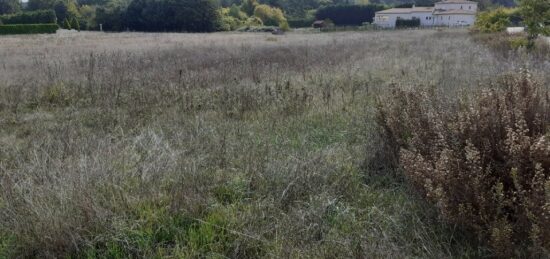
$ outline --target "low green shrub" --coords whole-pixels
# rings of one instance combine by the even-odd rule
[[[51,34],[55,33],[59,28],[57,24],[15,24],[11,25],[0,25],[0,35],[23,34]]]
[[[63,24],[64,25],[62,25],[64,29],[71,30],[72,28],[70,23],[68,19],[64,19]]]
[[[65,106],[69,104],[71,99],[70,94],[69,94],[66,86],[62,84],[55,84],[46,88],[45,89],[42,95],[42,101],[47,104],[49,105],[58,106]]]
[[[76,29],[74,30],[80,31],[80,24],[78,20],[74,17],[73,17],[70,22],[71,26],[71,28]]]
[[[48,24],[57,22],[57,18],[55,12],[52,10],[37,10],[39,11],[23,12],[14,14],[4,15],[0,15],[0,24]]]
[[[550,248],[550,171],[550,90],[534,80],[527,71],[516,75],[511,75],[501,78],[488,88],[470,95],[466,94],[457,103],[433,89],[396,89],[389,98],[385,98],[379,102],[379,121],[395,151],[399,152],[399,161],[405,174],[418,191],[435,204],[445,220],[463,227],[477,234],[480,240],[487,240],[497,257],[531,257],[540,258],[548,256]]]
[[[523,48],[527,47],[529,43],[527,38],[525,37],[513,37],[509,39],[509,41],[511,48],[516,49],[520,48],[524,47]]]
[[[514,12],[512,10],[503,8],[499,8],[499,9],[482,12],[478,14],[477,19],[474,25],[473,30],[485,33],[500,32],[504,31],[511,23],[510,18]]]

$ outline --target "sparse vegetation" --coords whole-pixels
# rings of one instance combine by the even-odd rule
[[[423,200],[423,186],[416,190],[408,183],[430,178],[404,177],[395,157],[396,146],[387,141],[375,119],[377,99],[393,104],[390,93],[405,85],[418,90],[419,97],[427,93],[422,86],[429,86],[442,99],[428,98],[419,104],[418,118],[462,107],[465,116],[476,112],[457,105],[462,98],[471,98],[465,104],[493,107],[492,99],[475,98],[479,85],[488,85],[497,78],[528,64],[534,89],[548,92],[550,63],[531,54],[512,53],[504,57],[471,39],[469,32],[461,30],[420,30],[407,33],[388,31],[272,35],[228,33],[211,34],[79,33],[60,35],[0,37],[0,211],[0,257],[81,257],[140,258],[163,257],[298,258],[373,257],[427,257],[432,258],[496,256],[498,251],[468,230],[472,225],[445,217],[457,208],[445,210]],[[533,176],[529,162],[544,161],[536,152],[516,156],[519,170]],[[529,121],[529,143],[537,143],[546,117]],[[527,108],[540,114],[549,102],[541,95]],[[414,123],[415,129],[402,135],[408,142],[423,131]],[[520,182],[521,190],[538,190],[542,187]],[[448,109],[420,109],[442,103]],[[473,118],[465,117],[464,125],[477,126]],[[427,125],[427,129],[437,133],[441,124]],[[506,96],[506,89],[495,89],[494,96]],[[506,183],[506,196],[513,190],[514,183]],[[413,168],[405,164],[404,173],[410,177]],[[513,134],[523,126],[512,125]],[[444,191],[450,194],[457,182]],[[498,186],[496,178],[486,184]],[[460,153],[465,145],[452,150]],[[523,95],[510,95],[513,101]],[[494,108],[504,114],[510,110]]]

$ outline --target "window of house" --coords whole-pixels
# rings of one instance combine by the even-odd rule
[[[471,9],[471,6],[469,6],[469,9]]]

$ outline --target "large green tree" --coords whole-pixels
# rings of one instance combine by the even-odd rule
[[[520,12],[523,18],[523,22],[527,28],[529,42],[529,46],[532,47],[536,38],[541,34],[546,35],[550,35],[550,0],[520,0]]]
[[[97,7],[95,15],[95,22],[98,28],[101,23],[102,28],[107,31],[121,31],[126,29],[127,27],[126,12],[130,2],[129,0],[112,0],[107,4],[103,6]]]
[[[55,2],[53,8],[56,14],[58,21],[61,22],[65,20],[66,19],[70,21],[74,18],[76,18],[80,16],[76,2],[73,0],[62,0]]]
[[[212,0],[133,0],[128,7],[126,14],[126,18],[128,23],[128,27],[132,30],[145,31],[176,31],[199,32],[208,32],[213,31],[217,28],[219,16],[217,11],[218,6],[216,2]]]
[[[9,14],[18,12],[20,9],[20,4],[19,0],[0,0],[0,15],[3,14]]]
[[[258,0],[243,0],[243,2],[241,6],[241,10],[247,14],[247,15],[252,16],[254,13],[255,8],[260,4],[256,1]]]
[[[57,1],[58,0],[29,0],[28,3],[28,9],[31,10],[35,10],[52,9]]]

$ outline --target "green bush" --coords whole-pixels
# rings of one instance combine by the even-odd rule
[[[48,24],[57,22],[56,13],[52,10],[41,10],[37,11],[25,12],[7,15],[0,15],[0,21],[4,24]]]
[[[433,89],[396,89],[389,98],[380,99],[379,118],[393,150],[399,153],[399,161],[406,175],[419,192],[438,207],[444,219],[476,233],[480,240],[487,240],[498,258],[544,258],[550,247],[550,150],[550,92],[548,88],[532,79],[529,73],[523,72],[518,75],[510,75],[501,78],[488,88],[462,97],[454,103],[443,93],[439,93]]]
[[[498,32],[504,31],[511,23],[510,18],[510,11],[504,8],[500,8],[495,10],[482,12],[478,14],[477,19],[474,25],[474,30],[481,32],[487,33]]]
[[[0,35],[21,34],[38,34],[55,33],[59,28],[57,24],[17,24],[13,25],[0,25]]]
[[[272,7],[268,5],[263,4],[261,5],[257,5],[255,8],[254,12],[254,16],[262,20],[263,24],[267,26],[277,26],[281,27],[288,23],[281,9],[274,7]]]
[[[71,28],[76,29],[74,30],[80,31],[80,26],[79,21],[75,18],[77,17],[73,17],[71,20]]]
[[[63,22],[63,28],[66,29],[71,30],[71,28],[72,30],[71,25],[68,19],[65,19]]]

